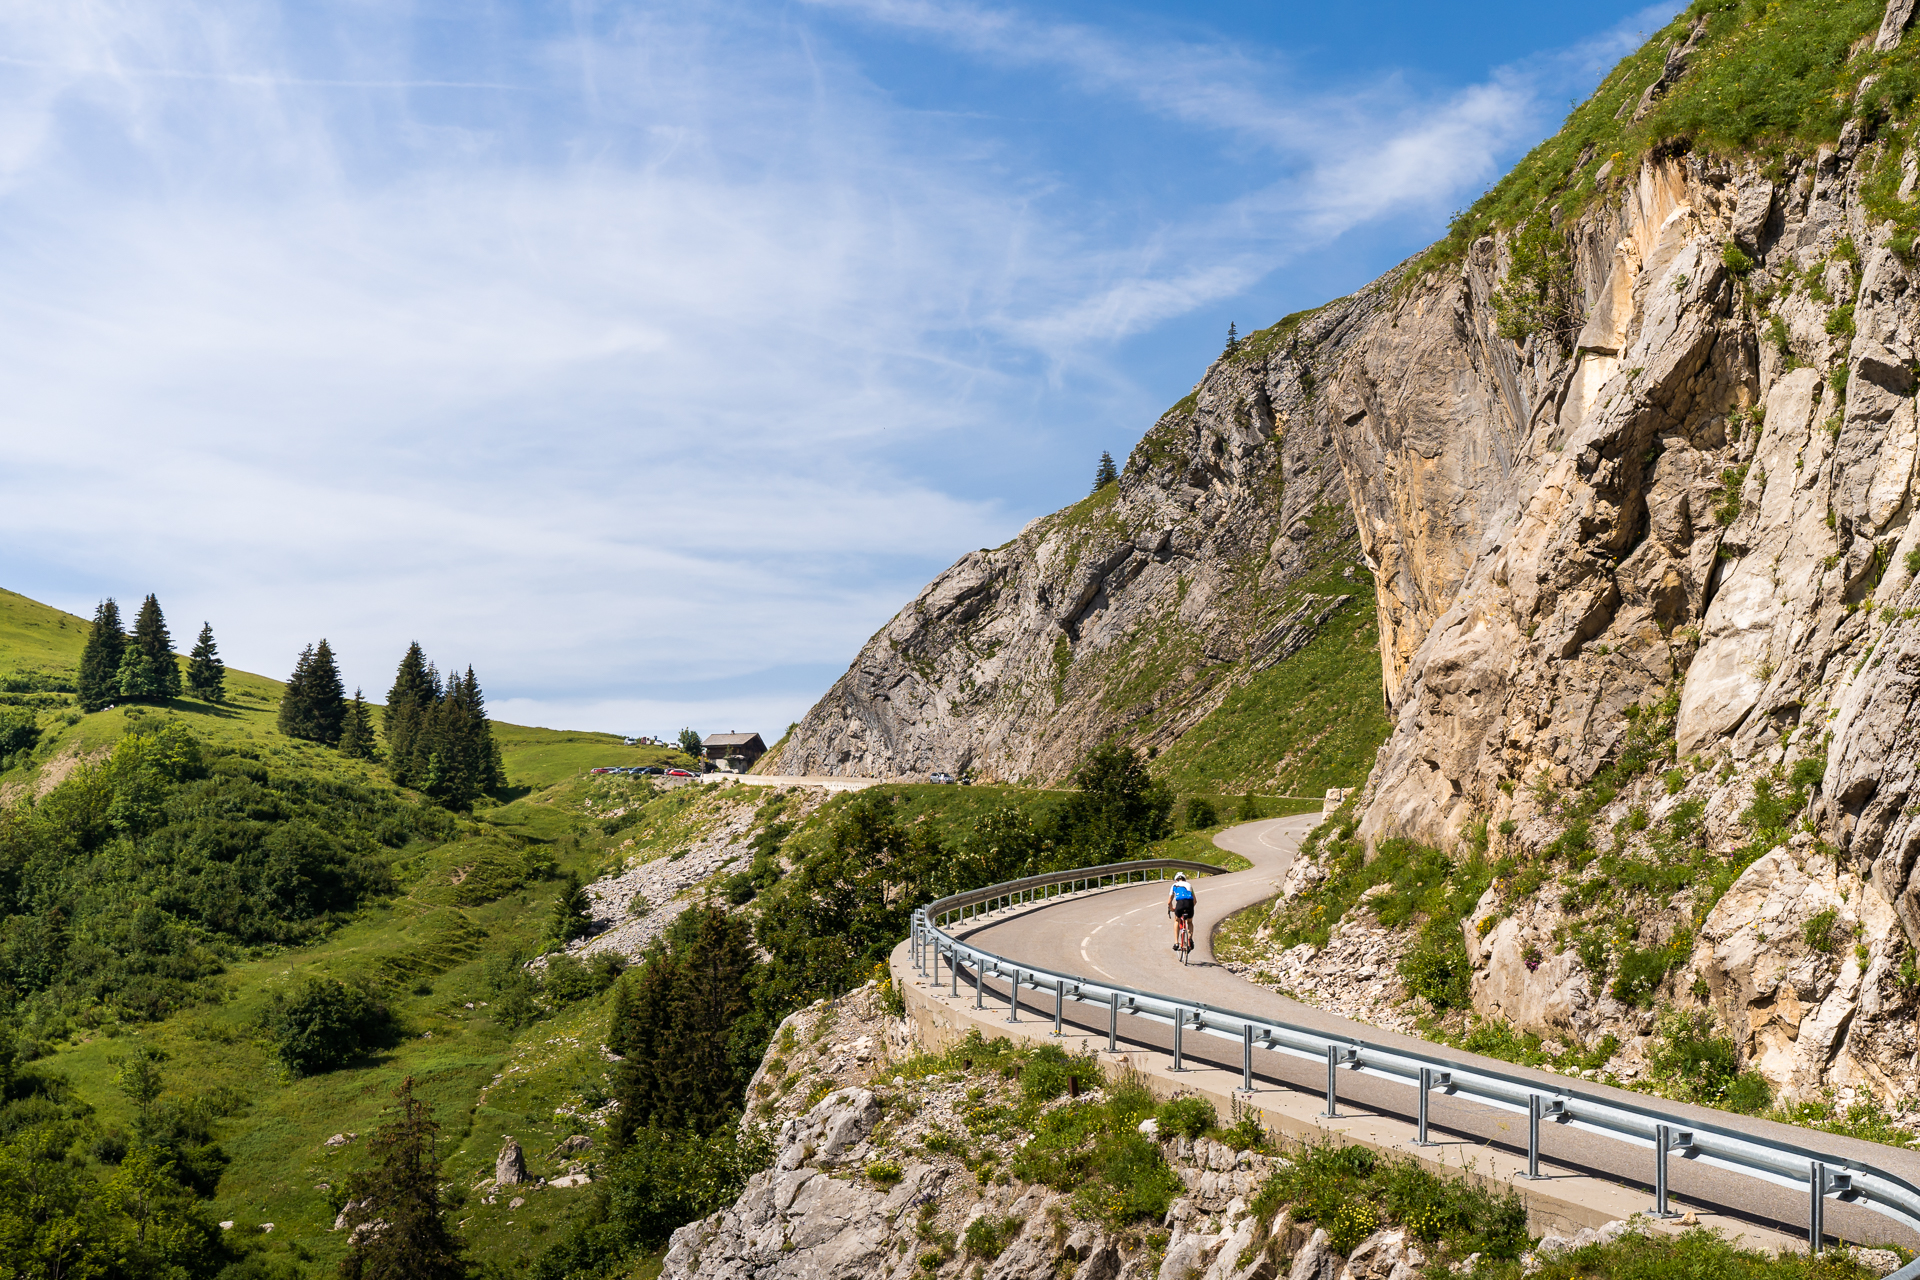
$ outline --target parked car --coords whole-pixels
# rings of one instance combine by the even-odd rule
[[[952,774],[944,772],[937,772],[930,775],[930,783],[943,785],[952,784],[956,781]]]
[[[637,773],[648,775],[658,776],[666,774],[667,770],[663,767],[655,766],[649,767],[642,767],[636,770]]]
[[[666,776],[675,777],[690,778],[696,776],[688,770],[677,768],[666,770]]]
[[[605,775],[616,771],[611,767],[597,767],[591,770],[591,773],[595,775]]]

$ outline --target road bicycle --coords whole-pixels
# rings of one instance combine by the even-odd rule
[[[1176,917],[1176,949],[1180,953],[1183,965],[1188,964],[1191,951],[1193,947],[1192,928],[1192,917],[1183,915]]]

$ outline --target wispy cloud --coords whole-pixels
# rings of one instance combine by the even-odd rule
[[[446,39],[427,46],[406,7],[199,0],[26,0],[0,10],[0,441],[5,584],[83,611],[101,594],[159,592],[182,632],[212,619],[233,662],[276,674],[321,633],[343,651],[350,679],[381,690],[407,640],[481,671],[500,708],[545,723],[712,716],[766,732],[797,716],[877,625],[958,552],[1002,540],[1034,513],[1032,492],[1009,502],[968,492],[953,476],[983,458],[1010,476],[1052,444],[1144,403],[1114,345],[1231,296],[1306,247],[1483,182],[1552,77],[1514,69],[1433,103],[1386,77],[1301,98],[1275,89],[1272,51],[1147,47],[1110,32],[964,5],[514,7],[433,19]],[[1264,170],[1200,200],[1095,208],[1067,174],[1026,164],[986,117],[903,109],[830,28],[850,18],[1071,80],[1083,92],[1258,150]]]

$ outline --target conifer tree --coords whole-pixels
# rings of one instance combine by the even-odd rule
[[[350,758],[372,760],[376,753],[375,733],[370,711],[363,698],[362,691],[357,687],[348,709],[338,748],[342,754]]]
[[[156,596],[150,593],[143,603],[123,654],[119,672],[120,690],[124,697],[135,698],[168,699],[178,697],[181,691],[181,674],[171,647],[171,638]]]
[[[439,701],[428,710],[414,747],[414,784],[448,808],[466,808],[480,795],[504,784],[498,749],[485,714],[484,697],[471,666],[463,676],[449,676]]]
[[[307,737],[304,727],[310,723],[311,718],[308,706],[309,673],[314,659],[314,647],[308,644],[302,651],[286,683],[277,716],[277,728],[289,737]]]
[[[120,686],[119,672],[127,641],[116,602],[109,597],[98,605],[81,660],[77,683],[77,697],[82,710],[90,712],[100,710],[118,701]]]
[[[340,741],[347,714],[347,704],[340,676],[329,643],[323,638],[316,646],[309,646],[304,650],[288,683],[278,716],[278,728],[288,736],[334,745]]]
[[[224,697],[225,665],[219,656],[210,623],[203,623],[203,627],[191,652],[186,681],[189,691],[196,697],[211,703],[219,703]]]
[[[1117,481],[1118,477],[1117,469],[1109,451],[1103,451],[1097,468],[1095,480],[1092,487],[1092,492],[1096,493],[1107,484]]]
[[[438,1125],[433,1119],[430,1105],[414,1096],[412,1076],[408,1076],[394,1095],[397,1103],[368,1146],[380,1160],[378,1167],[353,1176],[348,1194],[347,1220],[349,1251],[340,1268],[344,1280],[455,1280],[470,1274],[458,1239],[447,1223],[439,1188],[440,1158],[437,1146]]]
[[[412,642],[401,660],[394,683],[388,694],[383,719],[392,777],[397,784],[407,786],[417,785],[415,762],[418,743],[427,715],[440,698],[438,682],[418,642]]]
[[[1237,328],[1235,322],[1230,322],[1230,324],[1223,355],[1231,356],[1239,349],[1240,340],[1237,334]]]
[[[618,988],[608,1047],[624,1057],[615,1075],[614,1094],[621,1104],[615,1119],[614,1144],[622,1147],[639,1130],[649,1126],[709,1133],[738,1113],[753,1066],[739,1055],[734,1031],[741,1018],[749,1014],[752,1002],[753,936],[747,917],[710,904],[683,913],[670,928],[667,939],[650,950],[639,970]]]

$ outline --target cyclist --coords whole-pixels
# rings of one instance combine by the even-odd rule
[[[1191,949],[1190,932],[1197,900],[1184,872],[1177,872],[1171,888],[1167,905],[1168,915],[1175,919],[1176,937],[1173,950],[1181,951],[1183,942]]]

